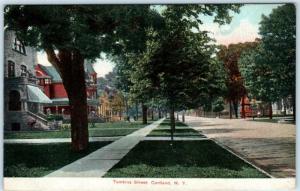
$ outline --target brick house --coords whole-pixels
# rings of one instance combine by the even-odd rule
[[[45,94],[51,99],[51,103],[45,105],[44,109],[44,113],[50,114],[60,114],[64,116],[64,118],[69,118],[70,113],[69,100],[65,89],[60,76],[56,70],[53,66],[45,66],[38,64],[35,68],[36,75],[39,81],[39,84],[42,88]],[[85,66],[86,86],[87,97],[88,109],[88,114],[96,113],[98,107],[97,92],[97,74],[94,70],[91,62],[85,61],[84,66]]]
[[[26,46],[16,38],[14,31],[5,30],[4,33],[4,129],[7,131],[13,130],[14,131],[36,129],[48,129],[46,117],[43,113],[43,107],[44,105],[52,102],[41,90],[38,84],[35,75],[35,66],[37,62],[37,53],[34,48]]]

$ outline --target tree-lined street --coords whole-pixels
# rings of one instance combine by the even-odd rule
[[[5,80],[15,86],[4,101],[8,106],[7,114],[21,113],[26,123],[19,124],[16,118],[7,118],[11,128],[5,128],[4,139],[4,175],[10,177],[71,177],[176,178],[259,178],[268,180],[270,178],[295,178],[296,110],[295,80],[296,76],[296,10],[293,4],[256,5],[228,4],[122,5],[79,5],[7,5],[4,10],[5,30],[14,35],[14,52],[20,53],[26,58],[26,48],[30,47],[45,54],[53,68],[40,66],[34,72],[33,78],[44,84],[31,84],[37,92],[27,100],[27,90],[14,90],[21,84],[14,84],[9,82],[29,75],[24,64],[20,66],[13,64],[14,58],[7,56],[6,73]],[[113,70],[98,79],[94,68],[98,60],[103,58],[113,62]],[[47,124],[54,124],[55,128],[41,129],[33,128],[37,121],[27,120],[28,115]],[[68,104],[64,108],[59,104],[54,107],[46,107],[52,102]],[[57,97],[47,98],[46,92],[57,92]],[[35,97],[47,100],[48,104],[38,102],[31,97]],[[61,87],[49,86],[60,78]],[[20,67],[20,76],[16,76],[15,67]],[[49,75],[57,71],[56,79]],[[24,160],[18,153],[25,155]],[[32,113],[34,109],[41,112]],[[41,69],[49,69],[48,73]]]

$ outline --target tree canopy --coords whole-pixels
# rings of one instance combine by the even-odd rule
[[[221,46],[219,51],[218,54],[218,58],[223,62],[226,73],[227,74],[226,79],[227,92],[225,96],[231,107],[231,103],[233,104],[235,112],[236,117],[238,117],[238,110],[237,112],[239,102],[243,96],[247,94],[246,88],[244,86],[244,81],[239,69],[238,61],[242,53],[257,46],[259,40],[257,38],[255,42],[249,42],[234,44],[229,44],[228,47],[224,46]],[[230,112],[230,116],[231,118],[231,114]]]
[[[257,47],[246,52],[240,58],[239,63],[243,77],[245,78],[245,85],[251,97],[259,99],[270,104],[270,108],[272,103],[281,99],[291,96],[293,99],[294,117],[295,115],[295,82],[296,73],[295,63],[296,56],[295,52],[296,48],[296,27],[295,6],[292,4],[286,4],[273,10],[271,14],[268,17],[263,15],[259,32],[262,38],[261,41]]]

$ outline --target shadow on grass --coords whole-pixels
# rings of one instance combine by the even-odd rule
[[[188,126],[184,123],[180,122],[177,121],[175,124],[176,127],[186,127]],[[160,124],[161,127],[165,126],[169,126],[170,128],[170,121],[168,120],[163,120],[165,121]]]
[[[266,176],[243,161],[230,153],[211,141],[174,141],[172,146],[170,141],[142,141],[132,150],[116,165],[104,176],[107,177],[141,177],[164,178],[174,178],[178,177],[185,178],[261,178]]]
[[[204,137],[206,136],[202,135],[195,130],[190,128],[185,128],[183,129],[175,129],[174,136],[177,137]],[[156,129],[152,131],[148,136],[149,137],[153,136],[158,137],[156,136],[165,137],[170,137],[171,135],[171,130],[169,129]]]
[[[78,159],[83,157],[92,152],[112,142],[91,142],[87,151],[80,153],[76,153],[72,152],[70,147],[70,143],[63,143],[41,144],[4,144],[4,177],[38,177],[43,176],[68,164]]]

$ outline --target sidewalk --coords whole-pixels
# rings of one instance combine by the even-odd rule
[[[186,117],[186,123],[191,127],[224,146],[248,161],[253,163],[273,176],[278,178],[295,177],[296,172],[295,167],[295,158],[296,126],[291,124],[286,124],[250,121],[242,119],[219,119],[213,118],[191,117]]]
[[[80,159],[53,172],[45,177],[101,177],[110,169],[116,164],[136,145],[148,134],[160,124],[164,119],[164,118],[155,122],[120,139]]]
[[[71,138],[44,138],[42,139],[4,139],[4,143],[7,144],[40,144],[57,143],[69,143],[71,142]],[[113,137],[89,137],[89,142],[110,141],[115,141],[121,138],[123,136],[115,136]]]

